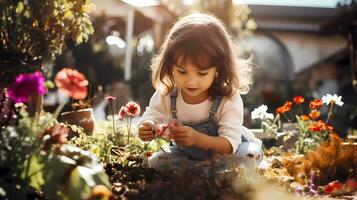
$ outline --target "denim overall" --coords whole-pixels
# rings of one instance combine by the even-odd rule
[[[197,131],[201,133],[203,133],[210,136],[218,136],[218,127],[216,121],[214,120],[214,116],[217,111],[218,108],[222,99],[221,97],[217,96],[214,99],[212,106],[209,112],[209,116],[208,119],[197,123],[185,123],[183,124],[191,127]],[[189,160],[199,161],[202,160],[206,160],[210,158],[209,153],[210,152],[194,147],[182,147],[186,155]],[[172,117],[173,119],[177,119],[177,114],[176,116],[177,111],[176,108],[177,90],[175,90],[170,94],[171,104],[171,111]]]

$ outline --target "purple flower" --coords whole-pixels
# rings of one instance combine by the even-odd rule
[[[27,102],[28,100],[28,96],[32,94],[36,94],[41,95],[46,94],[47,90],[44,85],[45,79],[42,74],[42,73],[38,72],[34,72],[34,73],[23,74],[19,74],[16,78],[14,83],[8,88],[8,94],[11,100],[15,103],[23,102]]]

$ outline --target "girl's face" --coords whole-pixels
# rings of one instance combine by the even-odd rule
[[[204,101],[208,98],[208,90],[211,86],[216,76],[216,67],[213,66],[209,68],[205,69],[201,69],[190,62],[186,62],[180,65],[176,63],[173,67],[173,75],[177,88],[181,90],[184,100],[188,103],[195,104],[200,103]]]

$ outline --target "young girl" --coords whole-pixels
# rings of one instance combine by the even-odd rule
[[[244,161],[250,159],[260,163],[262,158],[261,141],[255,137],[249,130],[242,126],[243,120],[243,104],[240,94],[248,92],[251,81],[250,66],[248,61],[238,61],[234,52],[231,40],[222,23],[213,16],[205,14],[190,14],[176,22],[170,31],[157,57],[153,60],[152,69],[152,81],[156,90],[139,124],[139,137],[144,141],[148,141],[154,137],[156,124],[177,120],[180,125],[171,129],[174,139],[173,145],[164,152],[160,151],[149,158],[149,167],[159,168],[159,157],[168,156],[173,167],[179,167],[180,157],[183,150],[190,162],[206,160],[210,157],[210,152],[221,154],[234,154]]]

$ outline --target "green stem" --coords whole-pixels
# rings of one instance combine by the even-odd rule
[[[113,103],[111,99],[110,104],[112,116],[112,123],[113,133],[113,137],[115,134],[115,127],[114,116]]]
[[[144,150],[146,151],[151,141],[152,141],[157,137],[154,136],[149,142],[144,145]]]
[[[285,114],[284,112],[283,114],[282,114],[285,119],[290,123],[291,123],[291,121]]]
[[[304,114],[303,109],[301,104],[300,103],[299,108],[302,116]]]
[[[62,110],[67,102],[67,101],[69,98],[69,96],[66,96],[66,97],[62,103],[58,105],[58,106],[55,111],[53,115],[55,120],[56,118],[57,120],[57,118],[59,114]]]
[[[132,116],[130,116],[129,120],[128,131],[127,129],[128,132],[127,143],[129,146],[130,143],[128,142],[130,142],[131,128]]]
[[[333,100],[330,104],[329,110],[325,124],[328,124],[329,120],[332,116],[332,112],[334,103]]]
[[[27,162],[26,167],[25,178],[25,182],[28,183],[29,175],[30,164],[32,156],[30,153],[28,160],[27,158]]]

